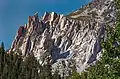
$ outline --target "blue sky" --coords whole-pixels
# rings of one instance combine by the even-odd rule
[[[57,13],[61,14],[61,13],[66,15],[67,14],[75,10],[80,8],[81,6],[86,4],[92,0],[0,0],[0,42],[3,41],[5,45],[6,50],[7,49],[10,48],[12,41],[13,40],[20,25],[24,25],[26,22],[27,24],[28,16],[33,15],[34,15],[35,12],[38,12],[40,17],[41,16],[43,15],[45,11],[51,12],[53,11]]]

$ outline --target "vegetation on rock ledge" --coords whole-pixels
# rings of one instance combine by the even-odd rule
[[[103,49],[101,60],[97,61],[96,64],[97,65],[93,65],[90,67],[84,72],[83,72],[80,74],[75,71],[74,71],[70,77],[61,78],[59,74],[57,72],[53,75],[52,76],[51,69],[51,65],[48,64],[43,66],[39,65],[39,64],[36,60],[34,56],[30,55],[32,56],[26,57],[25,60],[22,56],[18,55],[13,53],[7,54],[4,49],[4,45],[2,42],[0,49],[0,79],[120,79],[120,0],[116,0],[116,7],[118,11],[117,14],[117,23],[115,29],[116,30],[112,30],[108,27],[106,30],[107,34],[107,39],[102,41],[101,44],[101,46]],[[24,59],[24,61],[22,60]],[[39,69],[39,73],[38,71]]]
[[[114,30],[109,27],[106,29],[107,35],[107,39],[105,41],[103,40],[102,39],[101,46],[103,49],[102,56],[101,60],[100,60],[95,63],[97,64],[90,67],[84,72],[83,72],[80,74],[79,74],[75,72],[74,73],[70,79],[120,79],[120,0],[116,0],[117,16],[117,21],[116,26]]]

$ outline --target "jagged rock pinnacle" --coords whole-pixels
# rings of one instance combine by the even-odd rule
[[[38,12],[37,12],[33,15],[36,17],[38,17]]]
[[[115,24],[116,18],[116,12],[114,4],[115,3],[109,0],[95,0],[90,4],[89,4],[78,10],[69,14],[70,15],[65,16],[61,14],[57,14],[54,12],[50,13],[46,12],[45,13],[41,20],[38,17],[38,13],[34,13],[36,14],[33,16],[29,16],[28,20],[28,24],[24,27],[25,26],[20,27],[14,41],[13,42],[10,51],[15,51],[13,52],[21,51],[23,56],[27,56],[33,53],[34,55],[40,63],[44,61],[43,60],[46,55],[46,50],[48,53],[50,57],[51,55],[52,65],[52,71],[59,70],[59,71],[61,75],[63,71],[66,74],[70,74],[67,72],[73,70],[69,68],[72,66],[69,64],[75,64],[76,67],[78,72],[80,72],[82,71],[97,60],[98,60],[101,54],[101,50],[102,50],[100,46],[100,41],[105,38],[105,31],[106,25],[110,25],[113,28]],[[62,63],[65,62],[65,68],[63,68],[61,63]],[[98,1],[102,1],[100,3],[96,2]]]

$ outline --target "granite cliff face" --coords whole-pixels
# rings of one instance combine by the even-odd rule
[[[111,26],[113,29],[116,21],[116,11],[115,7],[114,0],[95,0],[78,10],[69,14],[65,16],[61,14],[57,14],[54,12],[50,13],[46,12],[42,18],[39,18],[38,13],[37,14],[36,12],[34,16],[29,16],[28,19],[28,23],[24,26],[20,26],[20,27],[9,51],[13,51],[19,54],[18,51],[24,56],[28,56],[32,54],[36,57],[40,64],[44,64],[47,63],[47,59],[49,59],[52,64],[53,70],[53,72],[58,69],[60,74],[66,73],[64,74],[68,74],[71,72],[71,68],[74,64],[76,67],[78,72],[82,71],[97,60],[98,60],[101,55],[102,48],[101,50],[100,43],[101,39],[103,39],[107,38],[105,33],[105,29],[107,25]]]

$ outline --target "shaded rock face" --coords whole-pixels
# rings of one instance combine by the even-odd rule
[[[71,71],[70,67],[71,68],[74,63],[76,67],[78,72],[82,71],[97,60],[98,60],[101,54],[101,50],[100,43],[101,39],[107,38],[105,36],[105,31],[106,25],[110,25],[113,29],[116,21],[116,14],[115,5],[113,0],[95,0],[79,10],[76,11],[66,16],[65,16],[61,14],[57,14],[53,12],[51,13],[45,12],[44,16],[41,18],[38,17],[38,12],[37,14],[36,12],[34,16],[29,16],[28,18],[28,22],[25,26],[21,26],[18,30],[18,32],[12,44],[10,51],[18,52],[18,51],[22,52],[23,57],[24,56],[28,56],[32,54],[34,54],[34,55],[40,63],[40,64],[44,64],[43,60],[42,59],[46,53],[46,52],[50,52],[48,53],[51,57],[53,70],[53,72],[58,69],[60,74],[69,74]]]

